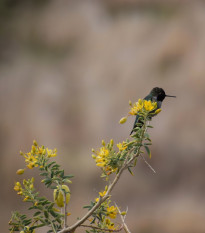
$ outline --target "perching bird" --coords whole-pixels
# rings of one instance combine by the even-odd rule
[[[148,101],[151,100],[153,102],[157,102],[157,107],[154,111],[160,108],[161,108],[162,103],[166,96],[167,97],[177,97],[175,96],[166,95],[164,90],[162,88],[156,87],[154,88],[153,88],[149,94],[150,95],[148,95],[143,99]],[[139,115],[136,115],[136,117],[133,128],[130,134],[131,135],[133,133],[134,129],[135,128],[137,123],[140,122],[139,119]]]

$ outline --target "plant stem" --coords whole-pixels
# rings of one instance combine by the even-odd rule
[[[77,227],[81,226],[93,213],[107,198],[109,198],[111,192],[115,186],[122,174],[125,169],[132,163],[134,159],[140,155],[140,150],[141,146],[138,146],[137,151],[134,155],[129,161],[128,159],[128,155],[127,157],[119,171],[112,182],[109,186],[106,193],[103,197],[100,197],[99,201],[78,221],[71,226],[69,227],[67,227],[59,231],[58,233],[73,233]],[[144,136],[146,129],[146,120],[147,116],[145,116],[145,120],[143,125],[142,132],[140,136],[140,144],[142,144],[144,137]],[[131,233],[130,232],[128,228],[124,227],[125,230],[127,230],[127,233]],[[131,154],[134,149],[133,147],[128,153]]]

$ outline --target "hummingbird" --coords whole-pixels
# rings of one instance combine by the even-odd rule
[[[176,98],[176,96],[166,95],[164,90],[162,88],[156,87],[151,90],[151,92],[143,99],[148,101],[151,100],[153,102],[157,102],[157,109],[153,110],[155,111],[160,108],[161,108],[162,103],[166,96],[167,97],[172,97]],[[139,117],[139,115],[136,115],[136,118],[134,123],[133,128],[130,134],[131,135],[133,133],[134,129],[135,128],[137,123],[140,122]]]

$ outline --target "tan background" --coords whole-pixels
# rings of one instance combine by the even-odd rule
[[[21,150],[29,152],[33,139],[50,148],[58,148],[58,160],[67,173],[76,175],[71,186],[72,195],[69,210],[72,214],[68,222],[73,223],[77,217],[81,217],[86,212],[81,207],[89,203],[106,184],[99,179],[100,172],[91,157],[91,148],[99,147],[102,139],[108,140],[113,138],[116,143],[129,137],[134,118],[130,118],[125,125],[118,125],[118,120],[128,112],[128,101],[145,97],[154,86],[163,87],[167,94],[176,95],[177,99],[165,99],[161,112],[152,122],[154,129],[149,131],[153,142],[151,164],[158,172],[155,176],[140,159],[134,171],[134,176],[125,173],[113,193],[113,198],[124,210],[128,205],[127,223],[133,233],[205,233],[205,227],[205,145],[205,4],[201,1],[170,1],[74,1],[37,1],[24,1],[14,3],[5,0],[1,2],[0,31],[0,133],[1,157],[0,168],[1,190],[0,194],[1,210],[1,232],[8,232],[8,223],[12,210],[24,211],[26,205],[22,202],[13,189],[14,182],[22,178],[15,174],[16,170],[24,166],[23,159],[17,154]],[[35,176],[38,185],[37,173],[28,171],[26,176]],[[44,187],[40,186],[41,194],[46,195]]]

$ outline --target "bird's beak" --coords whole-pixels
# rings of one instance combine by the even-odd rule
[[[166,95],[164,96],[168,97],[172,97],[176,98],[176,96]]]

